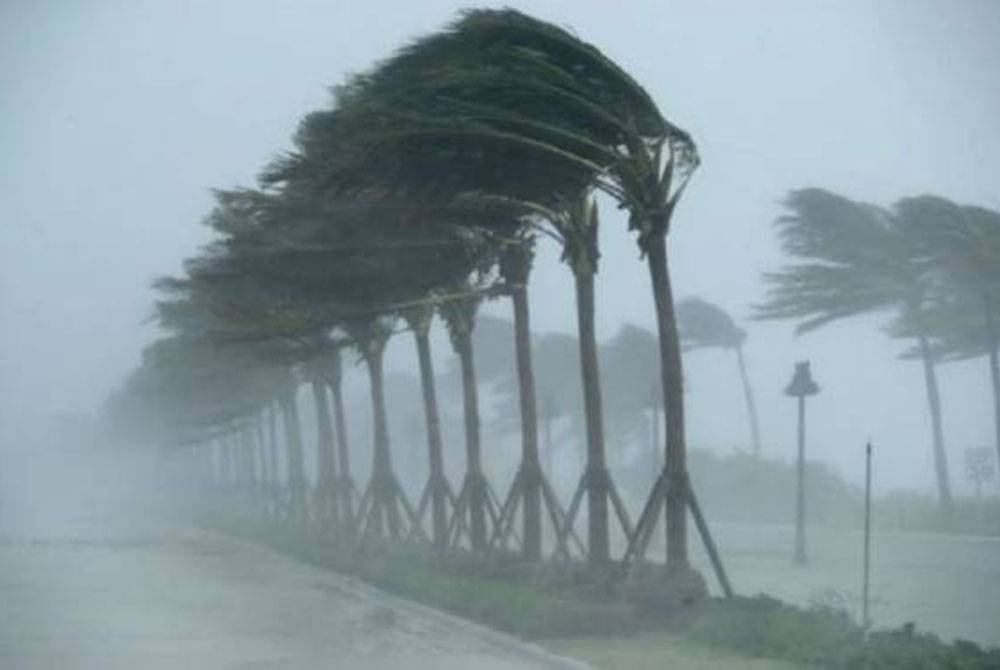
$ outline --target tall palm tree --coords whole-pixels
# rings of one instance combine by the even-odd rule
[[[408,145],[401,146],[402,155],[394,157],[383,151],[370,163],[358,164],[357,151],[341,151],[346,143],[356,142],[359,136],[356,116],[337,109],[307,115],[296,136],[297,153],[276,162],[262,176],[267,183],[311,189],[323,193],[330,189],[344,196],[367,198],[402,197],[419,209],[445,210],[449,216],[465,216],[465,225],[475,230],[488,230],[500,246],[499,272],[513,303],[522,440],[522,460],[502,510],[503,527],[507,528],[520,502],[524,499],[524,556],[531,561],[541,557],[541,501],[547,505],[551,519],[562,519],[562,511],[538,463],[537,436],[537,414],[532,366],[527,292],[535,230],[529,216],[536,220],[552,213],[544,205],[565,201],[565,192],[578,192],[586,182],[575,168],[571,171],[544,156],[508,147],[485,158],[479,146],[435,141],[418,149]],[[415,157],[423,157],[412,170],[399,168],[413,163]],[[369,123],[369,117],[362,113],[362,123]],[[343,155],[351,156],[345,167]]]
[[[531,339],[528,285],[534,258],[535,234],[522,229],[513,234],[513,242],[502,246],[498,258],[498,272],[509,290],[513,312],[518,406],[522,448],[522,460],[498,520],[501,532],[507,517],[512,515],[516,500],[520,497],[523,501],[523,556],[530,561],[540,560],[542,556],[542,494],[547,475],[542,471],[539,455],[537,400]]]
[[[960,360],[986,355],[993,394],[995,438],[995,448],[1000,459],[1000,359],[998,355],[1000,300],[1000,212],[980,207],[959,205],[935,195],[900,199],[893,207],[905,233],[912,238],[928,262],[933,276],[934,289],[926,321],[935,341],[937,351],[945,360]],[[898,324],[904,331],[913,329],[905,324]]]
[[[468,12],[447,30],[414,43],[371,73],[342,90],[340,102],[352,138],[338,157],[350,164],[361,154],[367,167],[377,167],[390,180],[416,180],[441,153],[432,148],[447,145],[452,154],[471,147],[493,160],[514,150],[530,158],[525,166],[547,161],[558,165],[576,181],[582,179],[614,197],[630,214],[629,222],[647,259],[656,307],[667,428],[666,467],[652,497],[656,504],[667,501],[668,562],[672,568],[688,567],[685,506],[693,496],[687,478],[680,352],[667,264],[665,240],[671,218],[699,158],[689,135],[665,119],[642,87],[611,60],[567,31],[512,10],[479,10]],[[490,174],[475,190],[512,196],[535,176],[533,171],[514,184]],[[411,159],[403,163],[370,157],[388,144],[403,145]],[[356,179],[367,180],[372,169],[347,171]],[[451,176],[451,185],[463,178]]]
[[[575,282],[581,371],[587,442],[587,463],[578,491],[570,507],[567,523],[572,524],[582,491],[586,490],[588,501],[588,557],[592,565],[603,566],[610,561],[610,543],[608,523],[608,499],[614,495],[606,460],[600,373],[596,338],[594,281],[598,268],[598,215],[596,203],[585,195],[562,216],[555,215],[550,219],[563,244],[563,257],[573,271]],[[631,532],[631,524],[625,521],[626,536]]]
[[[342,527],[349,529],[355,527],[354,505],[358,490],[351,475],[350,451],[342,388],[343,373],[342,368],[341,351],[342,347],[336,347],[320,358],[317,368],[329,391],[333,414],[333,421],[337,454],[337,463],[336,474],[338,478],[335,488],[340,501],[338,507],[341,515]]]
[[[789,211],[776,222],[783,249],[799,261],[776,272],[766,273],[764,278],[769,287],[766,302],[756,307],[756,319],[798,319],[797,333],[806,333],[836,320],[871,312],[892,311],[905,322],[914,325],[913,333],[922,363],[932,426],[932,444],[939,499],[946,510],[951,508],[951,493],[934,354],[926,319],[931,286],[918,244],[903,232],[899,220],[889,211],[870,204],[856,202],[821,189],[809,188],[790,192],[785,203]]]
[[[112,420],[119,425],[124,421],[143,428],[146,439],[151,438],[161,446],[208,444],[217,439],[222,438],[221,466],[217,481],[224,486],[236,483],[241,491],[253,495],[252,484],[245,447],[251,446],[240,437],[251,424],[250,419],[269,398],[278,380],[269,368],[259,366],[255,355],[244,348],[220,347],[204,338],[187,335],[173,335],[155,342],[144,350],[142,365],[131,374],[121,392],[115,394],[109,403]]]
[[[753,394],[746,367],[743,348],[747,335],[746,331],[737,326],[730,315],[721,308],[705,300],[693,297],[683,300],[678,306],[678,312],[681,342],[686,349],[709,348],[722,348],[735,352],[750,425],[752,449],[754,454],[758,459],[761,454],[761,447],[759,421]]]
[[[182,296],[180,300],[158,302],[161,323],[188,331],[198,329],[204,336],[222,343],[254,341],[262,356],[278,359],[286,366],[294,366],[315,359],[318,351],[329,350],[330,342],[324,332],[330,328],[329,309],[316,305],[313,294],[302,300],[296,294],[295,282],[287,279],[289,267],[302,263],[304,259],[289,254],[284,241],[275,233],[274,203],[261,194],[247,191],[218,191],[216,195],[218,204],[205,221],[220,235],[219,239],[185,264],[186,279],[161,279],[156,286],[167,293]],[[277,398],[284,428],[292,509],[298,518],[305,520],[308,484],[305,474],[301,430],[297,399],[298,382],[290,375]],[[337,511],[332,499],[337,478],[333,438],[328,413],[324,413],[325,393],[315,393],[319,426],[318,460],[320,467],[318,506],[323,524],[330,525],[330,513]],[[314,391],[322,388],[317,380]]]
[[[473,550],[482,551],[487,548],[489,528],[487,522],[487,514],[490,510],[491,501],[489,485],[482,468],[480,414],[472,334],[475,326],[476,313],[482,301],[481,288],[470,282],[450,288],[450,293],[460,296],[442,302],[439,309],[449,334],[453,348],[459,359],[463,397],[463,409],[466,455],[466,472],[456,505],[454,525],[464,523],[462,518],[467,511],[469,517],[469,538]]]

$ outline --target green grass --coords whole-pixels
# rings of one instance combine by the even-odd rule
[[[713,649],[694,643],[679,634],[654,633],[627,638],[579,638],[548,640],[542,642],[543,646],[554,653],[585,661],[598,669],[617,670],[623,668],[634,670],[660,670],[667,668],[682,670],[789,670],[802,667],[790,661],[767,658],[751,658],[744,655]]]
[[[553,594],[534,586],[485,577],[478,577],[437,571],[433,564],[409,562],[404,566],[391,562],[368,561],[359,573],[362,578],[381,588],[487,624],[522,637],[532,639],[561,636],[606,634],[610,632],[623,632],[633,627],[631,612],[622,604],[609,605],[570,595]]]

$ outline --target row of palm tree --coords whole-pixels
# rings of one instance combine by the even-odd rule
[[[892,316],[885,329],[890,336],[913,343],[900,357],[922,362],[931,424],[931,438],[939,502],[950,509],[952,497],[936,366],[941,362],[986,356],[993,392],[997,454],[1000,459],[1000,369],[998,365],[996,316],[1000,305],[1000,212],[972,206],[963,206],[936,196],[904,197],[889,208],[858,202],[819,188],[791,191],[785,202],[787,213],[776,222],[784,250],[796,262],[764,276],[769,288],[766,300],[755,309],[757,319],[797,319],[796,333],[806,333],[837,320],[868,313],[887,312]]]
[[[666,118],[640,84],[596,48],[567,31],[513,10],[469,10],[446,29],[417,41],[337,89],[330,107],[306,115],[293,139],[294,148],[264,169],[259,188],[217,193],[217,207],[207,219],[218,239],[185,265],[185,277],[160,281],[159,322],[172,333],[165,343],[200,342],[238,352],[240,374],[276,369],[278,408],[288,426],[290,506],[300,517],[306,508],[302,452],[294,399],[295,375],[312,383],[319,422],[321,488],[330,511],[357,504],[351,521],[361,534],[384,532],[395,537],[419,533],[425,501],[431,506],[434,543],[444,545],[463,532],[476,551],[506,537],[519,507],[523,507],[523,552],[532,561],[541,557],[542,511],[547,511],[560,546],[573,536],[576,506],[585,495],[588,509],[587,558],[598,567],[610,562],[609,501],[630,543],[626,558],[641,557],[660,514],[665,511],[668,568],[688,570],[687,513],[689,506],[707,545],[713,547],[687,476],[680,346],[665,246],[673,214],[699,161],[693,139]],[[648,266],[655,305],[660,381],[665,422],[664,467],[634,530],[607,471],[596,340],[594,286],[599,257],[595,192],[607,194],[629,213],[629,223]],[[588,462],[569,514],[563,512],[540,468],[527,293],[536,238],[556,240],[575,279]],[[501,294],[512,298],[522,439],[521,466],[502,505],[483,474],[472,333],[481,300]],[[386,418],[383,360],[386,344],[403,322],[414,334],[424,393],[430,475],[421,504],[411,507],[394,472]],[[357,350],[368,369],[374,420],[372,477],[357,501],[351,498],[342,416],[328,417],[326,392],[339,393],[339,355],[344,346]],[[467,473],[457,496],[444,478],[428,331],[435,314],[443,319],[462,368]],[[252,414],[245,405],[230,405],[226,419]],[[182,385],[173,390],[182,406],[193,398]],[[272,400],[255,396],[257,411]],[[171,374],[154,365],[151,377]]]

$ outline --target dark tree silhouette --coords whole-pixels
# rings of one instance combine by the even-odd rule
[[[342,112],[350,118],[351,140],[339,154],[354,168],[341,173],[339,183],[357,187],[359,181],[370,186],[372,173],[380,173],[384,181],[407,180],[428,172],[428,166],[446,145],[453,155],[474,150],[485,162],[500,166],[513,151],[530,158],[517,183],[497,179],[498,169],[471,189],[515,198],[537,176],[536,167],[547,161],[571,174],[566,183],[582,180],[611,195],[630,212],[630,228],[637,232],[640,247],[647,257],[656,308],[667,429],[666,467],[652,494],[650,512],[642,523],[655,522],[660,503],[666,502],[669,565],[673,568],[688,568],[685,507],[693,498],[686,472],[681,360],[667,263],[665,239],[674,210],[699,159],[688,134],[665,120],[645,90],[617,65],[567,31],[511,10],[468,12],[447,30],[416,42],[341,92]],[[385,145],[405,146],[410,160],[378,160]],[[444,179],[454,185],[464,176],[452,174]],[[316,165],[305,160],[299,168],[313,171]],[[355,160],[363,155],[362,169]]]
[[[976,498],[981,498],[982,492],[982,485],[992,479],[996,472],[991,451],[988,447],[983,447],[979,448],[966,448],[965,455],[966,474],[968,478],[974,485]]]

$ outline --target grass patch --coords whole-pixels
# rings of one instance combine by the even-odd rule
[[[615,670],[626,668],[633,670],[661,670],[665,668],[675,668],[679,670],[790,670],[801,666],[790,661],[768,658],[749,658],[744,655],[712,649],[695,643],[679,634],[654,633],[641,635],[630,638],[581,638],[550,640],[543,643],[545,647],[555,653],[585,661],[598,669]]]
[[[1000,649],[984,649],[970,642],[959,640],[949,644],[931,633],[918,633],[911,624],[897,630],[876,631],[867,636],[844,612],[825,607],[797,608],[765,596],[751,598],[736,598],[730,601],[712,601],[683,634],[691,641],[716,649],[723,649],[754,658],[764,657],[785,659],[812,667],[855,669],[926,670],[949,668],[972,670],[1000,669]]]

